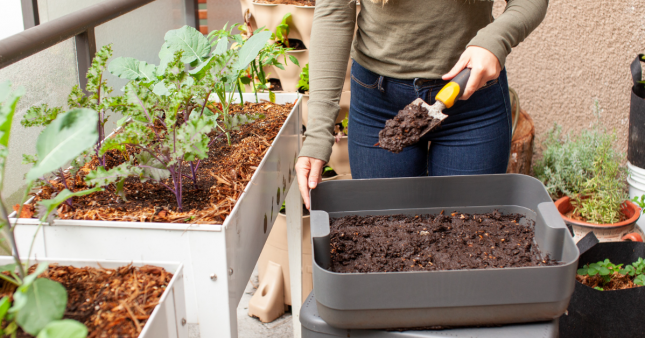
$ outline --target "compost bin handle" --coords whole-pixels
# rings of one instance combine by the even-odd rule
[[[578,241],[577,246],[581,255],[599,243],[599,241],[593,232],[594,231],[591,231],[581,239]]]

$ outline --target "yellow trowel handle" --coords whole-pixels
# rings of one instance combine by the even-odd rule
[[[457,75],[447,84],[442,88],[436,96],[435,99],[444,103],[447,108],[451,108],[454,104],[454,102],[462,96],[471,73],[471,68],[465,68]]]

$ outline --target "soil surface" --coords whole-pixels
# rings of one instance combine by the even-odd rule
[[[142,184],[138,178],[128,178],[124,184],[127,202],[117,196],[115,185],[106,186],[104,191],[74,198],[72,206],[64,204],[58,209],[57,216],[64,219],[72,219],[149,222],[201,223],[222,224],[234,206],[291,111],[293,104],[280,105],[267,102],[255,103],[245,102],[243,113],[261,113],[266,116],[242,127],[237,131],[231,132],[231,145],[227,144],[226,137],[221,137],[214,142],[209,151],[208,158],[202,161],[197,172],[197,186],[188,178],[183,178],[183,212],[178,212],[174,194],[161,185],[148,182]],[[22,216],[37,217],[34,206],[37,201],[50,198],[52,194],[63,189],[63,185],[57,181],[50,181],[53,187],[45,186],[41,192],[36,194],[32,206],[23,209]],[[84,176],[98,165],[98,160],[95,158],[81,169],[75,179],[67,175],[67,185],[74,191],[85,189]],[[117,151],[110,151],[106,157],[108,170],[124,162],[124,155]],[[238,104],[231,108],[232,113],[239,113],[243,110]],[[189,163],[185,163],[183,171],[186,175],[190,175]],[[215,131],[209,135],[212,139],[217,135]],[[133,148],[129,148],[130,153],[135,152]]]
[[[296,5],[299,6],[315,6],[315,0],[255,0],[253,1],[257,3],[276,4]]]
[[[279,79],[268,79],[268,81],[270,85],[270,89],[273,91],[277,92],[279,91],[283,91],[283,89],[281,83]]]
[[[428,113],[427,109],[420,105],[416,105],[410,104],[400,111],[393,119],[386,121],[384,129],[379,132],[379,141],[378,145],[382,148],[394,153],[400,153],[405,147],[419,142],[422,132],[434,122],[435,126],[439,124],[439,120],[435,121]]]
[[[601,287],[605,291],[628,289],[642,286],[633,283],[634,277],[627,275],[623,275],[617,272],[615,272],[612,277],[610,282],[604,285],[603,284],[603,278],[599,275],[592,276],[584,275],[576,275],[576,280],[581,283],[585,285],[593,288],[597,287]]]
[[[487,214],[463,214],[456,212],[449,214],[408,216],[404,215],[382,216],[348,216],[332,220],[330,239],[332,264],[331,271],[342,273],[453,270],[556,265],[560,264],[548,257],[543,257],[534,241],[534,222],[530,221],[528,226],[521,225],[520,220],[525,216],[518,214],[505,214],[495,211]]]
[[[109,337],[130,338],[138,337],[173,276],[162,268],[151,266],[135,267],[127,266],[116,269],[106,269],[86,267],[78,268],[67,266],[59,266],[52,264],[48,271],[39,276],[59,282],[65,287],[68,293],[68,302],[64,318],[77,320],[88,327],[88,338],[105,338]],[[10,295],[16,290],[3,284],[1,295]],[[20,330],[17,338],[28,338],[32,336]],[[34,271],[35,265],[30,268],[30,272]]]

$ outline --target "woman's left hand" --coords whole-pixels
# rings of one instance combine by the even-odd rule
[[[495,55],[486,49],[475,46],[469,46],[462,54],[459,60],[451,70],[441,78],[444,80],[449,80],[455,77],[459,72],[465,68],[471,68],[471,73],[467,84],[463,94],[460,100],[466,100],[478,89],[482,87],[489,81],[498,78],[502,68],[499,61]]]

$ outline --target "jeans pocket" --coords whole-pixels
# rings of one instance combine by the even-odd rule
[[[374,73],[363,67],[354,60],[352,64],[351,74],[351,78],[356,84],[369,89],[377,88],[380,75]]]
[[[499,79],[500,78],[496,78],[496,79],[491,80],[486,83],[485,85],[478,89],[476,90],[479,91],[489,88],[497,83],[498,83]]]

